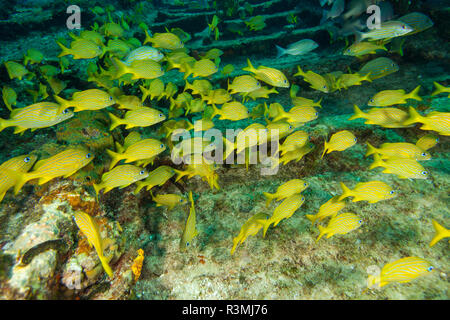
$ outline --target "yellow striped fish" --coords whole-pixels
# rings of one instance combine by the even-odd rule
[[[255,78],[268,84],[275,87],[281,87],[288,88],[290,85],[288,80],[284,74],[279,70],[272,68],[263,66],[259,66],[256,70],[253,66],[248,58],[247,60],[248,66],[241,70],[248,71],[253,73]]]
[[[119,153],[123,153],[127,148],[133,144],[138,142],[141,140],[142,140],[140,133],[136,131],[131,131],[133,132],[130,132],[124,140],[124,141],[123,145],[120,145],[117,141],[115,142],[116,150]]]
[[[100,56],[105,52],[105,46],[100,47],[98,44],[93,41],[85,39],[79,39],[71,42],[71,48],[66,47],[58,41],[57,42],[62,51],[58,56],[58,58],[68,55],[72,55],[74,59],[91,59]]]
[[[213,104],[213,107],[214,111],[211,116],[211,120],[215,115],[220,115],[219,119],[222,120],[226,120],[237,121],[241,120],[246,119],[250,116],[249,112],[246,106],[241,103],[237,101],[232,101],[223,104],[221,109],[216,108]]]
[[[392,21],[387,21],[381,24],[380,28],[371,30],[365,33],[357,32],[357,41],[364,40],[364,39],[375,40],[389,39],[405,35],[414,31],[412,27],[403,22],[391,20]]]
[[[207,101],[207,104],[213,104],[211,105],[219,104],[223,104],[231,100],[232,100],[232,98],[230,94],[229,94],[227,90],[220,88],[219,89],[211,90],[208,95],[202,97],[203,100]]]
[[[429,175],[427,171],[415,160],[411,159],[393,158],[388,159],[383,161],[378,154],[374,154],[374,161],[369,169],[373,169],[377,167],[383,167],[384,169],[383,173],[388,173],[397,175],[400,179],[427,179]]]
[[[148,89],[145,87],[141,85],[139,86],[141,91],[143,95],[141,99],[143,103],[149,95],[151,100],[155,99],[153,98],[158,98],[158,102],[163,96],[165,86],[164,82],[161,79],[157,78],[151,81],[149,86]]]
[[[358,57],[369,54],[376,54],[377,49],[378,50],[382,50],[387,51],[386,47],[383,44],[379,45],[374,43],[366,42],[358,42],[351,45],[351,46],[344,50],[343,54],[349,56],[353,56]]]
[[[60,106],[58,104],[50,102],[41,102],[22,108],[18,108],[13,110],[10,115],[10,119],[0,119],[0,131],[8,127],[16,127],[14,133],[21,133],[29,129],[33,131],[40,128],[44,128],[52,126],[62,122],[74,116],[74,113],[68,109],[60,110]]]
[[[312,143],[307,143],[307,144],[300,148],[298,148],[292,151],[286,152],[278,161],[285,165],[291,161],[295,160],[297,162],[301,160],[305,155],[311,152],[315,149],[315,145]]]
[[[380,57],[366,63],[358,72],[361,75],[369,75],[369,79],[374,80],[383,77],[396,72],[399,70],[399,66],[395,62],[388,58],[384,57]]]
[[[125,64],[130,65],[133,61],[138,60],[145,60],[149,59],[158,62],[164,58],[164,55],[158,50],[152,47],[148,46],[142,46],[140,47],[135,49],[130,52],[127,56],[125,60]]]
[[[242,75],[244,76],[239,76],[233,79],[232,83],[230,84],[228,79],[228,91],[230,91],[230,94],[241,93],[249,93],[260,88],[261,88],[261,86],[260,82],[253,77],[249,75]]]
[[[161,194],[154,196],[152,192],[150,192],[151,194],[152,200],[157,203],[156,204],[157,207],[163,206],[167,206],[168,210],[172,210],[175,206],[180,205],[187,203],[187,201],[183,196],[176,194]]]
[[[450,92],[450,87],[446,87],[436,82],[434,82],[435,90],[432,94],[432,96],[438,95],[442,93],[450,93]],[[450,94],[449,94],[448,98],[450,98]]]
[[[208,95],[209,93],[213,88],[211,82],[205,79],[201,79],[199,80],[197,79],[192,82],[192,84],[190,83],[186,80],[184,91],[189,90],[191,90],[193,95],[200,95],[205,96],[203,95]]]
[[[441,225],[435,220],[433,219],[432,221],[434,229],[435,229],[435,235],[430,243],[430,247],[434,246],[436,243],[445,238],[446,238],[450,237],[450,230],[448,229],[447,229]]]
[[[191,190],[189,193],[189,199],[191,203],[190,211],[186,223],[180,242],[179,249],[180,247],[180,251],[185,251],[192,241],[192,239],[198,235],[198,231],[196,228],[196,214],[192,192]]]
[[[192,67],[188,64],[185,64],[186,70],[185,74],[184,75],[184,79],[187,79],[192,73],[193,78],[198,77],[208,77],[217,72],[218,68],[214,62],[208,59],[203,59],[196,61]]]
[[[57,102],[61,107],[61,109],[65,109],[70,107],[74,107],[74,111],[78,112],[86,110],[99,110],[107,107],[112,105],[116,103],[113,97],[108,93],[104,91],[97,89],[90,89],[79,92],[74,93],[70,101],[64,99],[56,95],[54,97]]]
[[[377,106],[381,107],[390,106],[398,104],[406,104],[408,99],[412,99],[422,101],[422,98],[417,94],[420,90],[421,86],[419,84],[413,91],[408,94],[405,93],[405,90],[402,89],[398,90],[385,90],[380,92],[376,94],[369,100],[368,105],[371,106]]]
[[[402,123],[405,125],[410,125],[414,123],[419,122],[423,124],[420,129],[425,130],[432,130],[437,132],[441,135],[450,136],[450,112],[442,112],[434,111],[429,113],[425,116],[421,116],[413,107],[409,107],[409,118]]]
[[[126,187],[140,180],[142,180],[148,177],[148,172],[146,169],[132,165],[119,165],[113,169],[103,174],[101,182],[98,184],[93,184],[94,189],[95,189],[97,196],[101,190],[104,189],[104,194],[108,192],[117,187],[121,189]]]
[[[116,72],[113,79],[118,79],[124,75],[128,74],[132,74],[131,80],[146,79],[154,79],[160,77],[164,75],[164,69],[159,63],[155,61],[150,59],[142,60],[135,60],[131,62],[129,66],[117,59],[113,57],[113,61],[116,67]]]
[[[6,61],[4,64],[10,78],[11,79],[18,78],[16,79],[22,80],[23,77],[29,73],[29,72],[22,64],[12,61]]]
[[[110,278],[113,278],[113,272],[109,264],[108,258],[104,256],[103,240],[101,237],[99,227],[96,221],[88,214],[80,211],[76,211],[73,215],[75,222],[78,227],[86,237],[90,246],[95,248],[97,254],[103,267],[103,268]]]
[[[418,161],[431,160],[431,155],[417,146],[413,144],[407,143],[384,143],[378,148],[373,147],[370,143],[367,142],[368,149],[367,150],[366,157],[373,154],[379,154],[382,159],[395,158],[399,158],[414,159]]]
[[[6,192],[16,184],[19,173],[23,173],[28,172],[37,160],[37,156],[33,155],[23,155],[15,157],[4,162],[0,166],[0,203],[6,193]]]
[[[276,192],[271,194],[272,193],[263,192],[264,196],[267,198],[266,203],[266,207],[269,206],[272,200],[279,201],[283,199],[287,198],[293,195],[298,194],[304,191],[309,185],[306,181],[299,179],[292,179],[283,184],[277,188]]]
[[[348,213],[343,213],[335,216],[331,218],[326,228],[320,225],[318,226],[320,233],[316,241],[317,243],[323,235],[327,235],[326,237],[327,239],[334,235],[339,234],[345,234],[354,230],[358,228],[362,225],[363,221],[359,217],[352,213],[346,212]]]
[[[311,221],[312,225],[314,225],[317,220],[321,221],[330,216],[333,217],[337,215],[339,211],[343,209],[345,206],[345,202],[339,200],[339,195],[333,197],[325,203],[321,205],[317,214],[313,215],[305,215],[307,219]]]
[[[337,199],[340,201],[348,197],[353,197],[352,202],[363,201],[367,201],[370,203],[375,203],[379,201],[384,200],[390,199],[396,196],[396,192],[389,186],[385,183],[380,181],[372,181],[359,183],[351,190],[342,182],[339,183],[342,189],[342,195]]]
[[[427,150],[435,146],[436,146],[439,141],[439,138],[432,134],[427,134],[423,136],[416,142],[416,146],[423,150]]]
[[[303,80],[309,83],[311,88],[322,92],[326,93],[330,92],[330,89],[328,83],[325,78],[318,74],[310,70],[305,73],[301,68],[300,66],[297,66],[298,70],[299,71],[293,75],[296,76],[301,76],[305,79]]]
[[[167,181],[175,175],[174,169],[168,166],[159,166],[159,167],[150,172],[148,176],[145,180],[139,181],[136,184],[136,188],[134,194],[139,193],[142,188],[146,187],[146,190],[149,191],[156,186],[160,186],[164,185]]]
[[[131,95],[120,95],[116,100],[119,109],[135,110],[136,109],[144,107],[144,106],[141,100],[137,96]]]
[[[325,142],[324,145],[324,150],[322,155],[321,158],[326,154],[330,153],[334,151],[343,151],[351,147],[356,144],[357,140],[357,138],[351,132],[347,130],[343,130],[333,134],[330,138],[329,142]]]
[[[13,105],[16,105],[17,101],[17,95],[15,91],[12,88],[5,86],[2,89],[2,98],[5,104],[10,111],[14,110],[12,108]]]
[[[126,112],[124,118],[122,119],[115,116],[111,113],[109,113],[111,120],[111,124],[110,131],[119,126],[124,125],[126,126],[125,129],[128,129],[136,127],[146,127],[151,126],[165,120],[166,116],[160,111],[155,109],[146,107],[142,107],[137,109]]]
[[[390,283],[396,282],[401,283],[406,283],[416,278],[433,272],[435,268],[427,261],[421,258],[417,257],[406,257],[387,264],[383,267],[379,275],[369,275],[368,280],[368,288],[366,291],[370,288],[382,287]]]
[[[287,112],[283,111],[284,110],[279,110],[279,115],[272,120],[277,121],[284,119],[288,122],[296,125],[301,123],[301,124],[312,121],[318,118],[319,113],[315,108],[311,107],[298,107],[296,106],[292,108]]]
[[[286,152],[293,151],[304,146],[308,143],[309,139],[309,136],[307,132],[299,130],[291,134],[287,137],[286,138],[280,147],[281,155],[284,155]]]
[[[407,14],[397,19],[397,21],[400,21],[405,23],[413,29],[414,30],[406,34],[409,36],[425,30],[432,27],[434,24],[432,20],[429,17],[422,13],[418,12],[413,12],[408,14]]]
[[[39,161],[34,165],[33,170],[27,173],[20,174],[20,178],[16,183],[14,191],[17,194],[24,184],[29,181],[35,179],[39,179],[38,184],[41,185],[53,179],[60,177],[68,178],[69,177],[88,164],[94,159],[94,155],[84,148],[69,148],[53,156]]]
[[[241,244],[250,236],[255,236],[263,226],[264,225],[258,222],[259,220],[263,220],[267,218],[267,214],[263,213],[258,213],[254,215],[244,223],[240,230],[239,235],[234,238],[233,239],[233,246],[230,252],[232,256],[233,255],[235,250],[239,244]]]
[[[183,43],[178,36],[172,33],[167,32],[165,33],[156,33],[151,37],[146,29],[145,32],[146,37],[144,43],[145,44],[151,42],[154,48],[161,48],[165,49],[174,50],[184,48],[184,44]]]
[[[127,147],[126,150],[121,153],[117,153],[112,151],[108,149],[106,150],[108,154],[112,159],[110,166],[110,171],[119,161],[123,160],[127,163],[148,159],[156,156],[164,151],[166,147],[160,140],[154,139],[144,139],[133,144]]]
[[[351,120],[362,118],[367,120],[364,124],[370,124],[379,125],[386,128],[402,128],[407,127],[412,125],[405,125],[404,121],[408,119],[408,113],[400,109],[394,108],[372,108],[366,113],[360,110],[357,105],[354,105],[354,115],[348,119]]]

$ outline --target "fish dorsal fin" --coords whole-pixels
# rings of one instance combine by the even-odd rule
[[[14,118],[22,109],[23,108],[17,108],[13,109],[10,113],[10,118]]]

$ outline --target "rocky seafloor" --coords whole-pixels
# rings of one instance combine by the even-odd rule
[[[71,144],[82,143],[97,153],[95,161],[68,179],[57,179],[41,186],[28,183],[17,196],[8,191],[0,205],[0,299],[449,299],[449,243],[444,239],[430,249],[429,244],[435,233],[430,220],[434,219],[447,225],[450,217],[450,137],[441,135],[438,145],[429,150],[433,159],[422,163],[432,177],[427,180],[410,180],[383,173],[381,168],[368,170],[373,158],[365,156],[367,142],[376,146],[384,142],[415,142],[428,132],[418,128],[390,129],[365,124],[362,119],[349,121],[354,104],[364,107],[370,97],[381,90],[402,89],[409,92],[420,84],[422,100],[399,107],[405,110],[411,105],[421,111],[450,111],[450,99],[444,95],[431,96],[434,81],[449,85],[450,74],[448,33],[441,32],[448,21],[438,13],[427,12],[435,22],[435,27],[406,40],[403,56],[389,55],[401,66],[398,72],[372,82],[327,94],[315,92],[293,75],[298,65],[319,73],[358,68],[364,62],[340,54],[345,44],[342,40],[330,44],[325,30],[313,27],[321,13],[317,5],[300,11],[311,20],[309,28],[297,28],[322,46],[308,56],[275,58],[274,39],[285,45],[297,36],[289,32],[274,38],[276,27],[263,34],[202,44],[193,40],[192,49],[200,51],[218,47],[225,51],[220,67],[232,62],[236,70],[231,76],[240,75],[248,56],[254,65],[266,65],[283,70],[291,82],[302,86],[299,95],[323,101],[318,119],[300,128],[309,133],[315,149],[301,160],[281,167],[276,175],[261,176],[261,165],[250,165],[248,172],[244,165],[223,166],[218,169],[220,190],[211,190],[207,183],[196,177],[176,183],[169,181],[155,193],[180,193],[180,189],[194,192],[198,234],[186,252],[180,252],[179,243],[189,209],[188,205],[176,207],[172,210],[156,206],[147,190],[134,195],[134,187],[113,190],[96,200],[92,185],[109,166],[109,158],[103,151],[127,135],[123,129],[109,133],[107,112],[80,112],[72,119],[53,127],[18,135],[7,129],[0,133],[0,163],[12,157],[33,152],[41,157],[51,155]],[[355,213],[365,221],[362,227],[348,234],[315,241],[319,232],[304,215],[317,213],[321,204],[341,192],[339,181],[350,187],[361,181],[382,180],[399,192],[395,198],[373,204],[347,201],[345,211]],[[276,203],[266,208],[263,192],[274,192],[279,185],[293,178],[302,178],[310,184],[303,194],[307,200],[292,217],[269,229],[264,239],[261,233],[249,238],[230,255],[233,240],[246,220],[258,212],[273,213]],[[437,272],[405,284],[394,284],[364,293],[369,266],[379,266],[406,256],[419,256],[432,263]],[[50,60],[60,52],[54,40],[68,32],[62,27],[55,27],[46,33],[38,28],[43,21],[37,20],[35,31],[24,31],[16,37],[4,38],[0,41],[0,60],[21,59],[28,44],[43,52]],[[113,279],[108,279],[95,252],[88,244],[73,221],[72,214],[79,209],[98,217],[102,236],[111,240],[105,250],[112,258]],[[331,134],[344,129],[351,130],[359,140],[355,146],[343,152],[334,152],[321,159],[323,144]],[[153,10],[145,22],[157,31],[167,25],[186,27],[190,20],[175,10],[166,16]],[[79,90],[87,81],[77,79],[84,62],[73,64],[63,77]],[[131,267],[140,247],[144,250],[145,257],[139,281],[134,281]],[[289,89],[280,89],[266,101],[290,105]],[[216,121],[216,128],[246,127],[252,120],[238,122]],[[182,78],[177,71],[171,71],[162,78],[182,84]],[[212,80],[226,88],[226,77],[215,75]],[[163,154],[155,164],[170,164],[169,154]],[[0,80],[2,86],[10,81],[2,66]],[[18,258],[28,253],[29,263],[22,267]],[[156,129],[138,129],[143,134],[154,134]],[[7,19],[18,19],[14,15],[3,18],[2,33]],[[18,99],[24,105],[31,104],[31,98]],[[153,106],[163,110],[168,107],[162,102]],[[0,117],[7,118],[7,110],[3,107]],[[17,89],[28,84],[15,81]],[[249,109],[260,102],[247,102]],[[285,12],[298,9],[286,5]],[[184,30],[195,35],[197,30]]]

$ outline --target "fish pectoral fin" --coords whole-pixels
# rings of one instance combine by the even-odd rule
[[[53,179],[53,177],[42,177],[40,178],[39,179],[38,184],[41,185],[46,183]]]
[[[121,189],[122,189],[127,187],[131,185],[131,183],[130,183],[123,185],[118,188]]]

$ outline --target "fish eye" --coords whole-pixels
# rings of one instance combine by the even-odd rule
[[[111,96],[109,96],[109,100],[112,101],[113,101],[113,97]]]
[[[431,266],[426,269],[430,272],[434,270],[434,268],[435,267]]]
[[[30,161],[31,159],[29,157],[25,157],[27,158],[24,158],[24,162],[26,162],[26,163]]]
[[[283,80],[284,83],[287,83],[287,80]]]
[[[65,114],[67,114],[69,111],[68,107],[67,109],[64,109],[62,113]]]
[[[355,142],[357,142],[357,138],[355,136],[354,141]]]
[[[392,189],[389,193],[390,195],[391,193],[391,195],[395,193],[394,189],[393,191]]]
[[[437,137],[435,141],[438,142],[439,142],[439,138]]]
[[[159,115],[160,119],[161,118],[164,116],[161,112]]]
[[[183,202],[183,198],[181,198],[180,200],[181,204]]]
[[[290,124],[288,128],[290,131],[292,128],[292,126]]]
[[[163,67],[161,66],[160,70],[163,71],[164,71]]]
[[[324,84],[323,89],[326,89],[328,87],[325,85]]]
[[[86,157],[87,159],[91,158],[92,154],[91,153],[87,153]]]
[[[421,155],[422,157],[426,157],[427,155],[426,151],[425,153],[424,151]]]
[[[161,143],[160,148],[164,148],[164,144],[162,144]]]
[[[421,171],[422,175],[427,175],[428,174],[427,171],[422,171],[422,173]]]
[[[362,218],[361,220],[358,221],[359,224],[362,224],[363,222]]]
[[[370,99],[370,102],[373,103],[374,103],[374,99]]]
[[[186,246],[189,246],[191,244],[188,242],[186,242]]]
[[[305,187],[309,185],[308,184],[306,181],[304,184]]]
[[[257,84],[255,85],[260,86],[260,83],[258,82],[255,83]]]
[[[142,175],[146,174],[145,173],[145,170],[141,170],[139,174]]]
[[[301,201],[304,201],[305,199],[306,198],[302,197]]]

